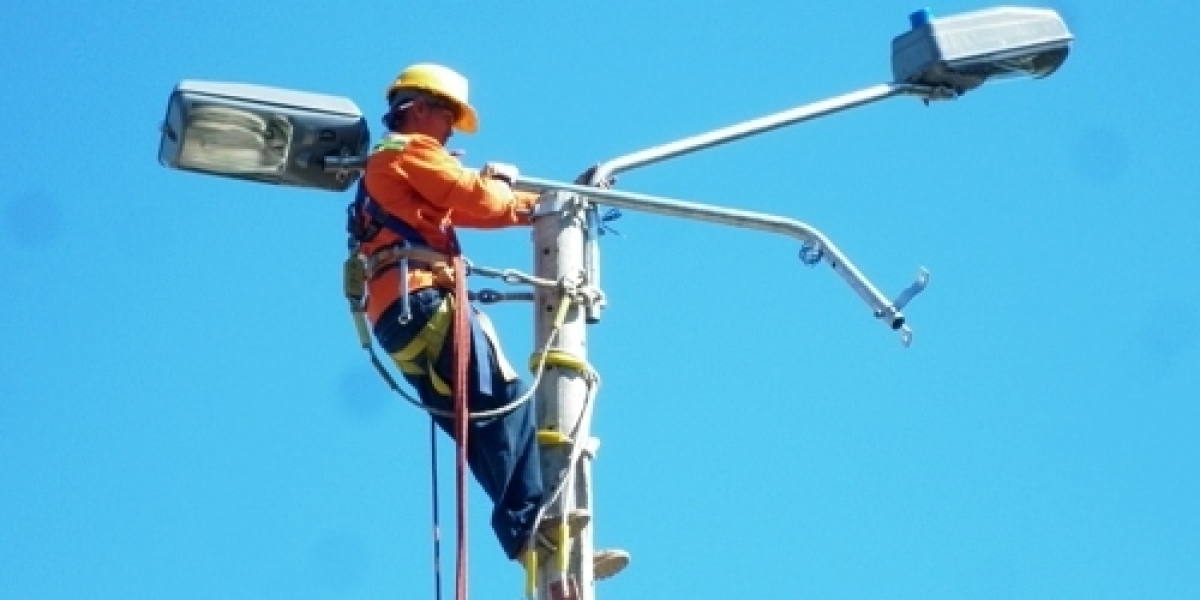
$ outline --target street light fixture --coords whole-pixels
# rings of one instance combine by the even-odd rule
[[[166,166],[221,176],[270,183],[340,191],[346,190],[356,179],[358,173],[346,171],[326,171],[324,161],[325,156],[362,156],[369,147],[370,135],[361,111],[349,99],[255,85],[185,80],[176,87],[170,97],[159,150],[159,161]]]
[[[1025,76],[1038,78],[1050,75],[1066,60],[1072,36],[1060,16],[1052,10],[1031,8],[998,7],[933,20],[927,9],[910,14],[911,30],[895,38],[892,44],[892,64],[894,81],[930,86],[945,86],[960,94],[980,86],[991,78]]]

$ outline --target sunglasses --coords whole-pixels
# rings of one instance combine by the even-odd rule
[[[435,97],[428,97],[421,100],[425,105],[433,109],[443,109],[449,112],[456,123],[461,115],[457,105],[447,100]]]

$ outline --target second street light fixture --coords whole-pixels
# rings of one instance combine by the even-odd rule
[[[912,29],[894,39],[892,45],[892,67],[895,82],[949,88],[959,95],[971,90],[994,78],[1019,76],[1044,77],[1056,71],[1066,59],[1072,37],[1060,16],[1052,10],[1031,8],[999,7],[932,20],[928,10],[922,10],[910,15]]]
[[[658,146],[630,153],[593,166],[579,178],[594,187],[611,180],[614,175],[725,143],[898,96],[918,96],[926,101],[952,99],[995,78],[1019,76],[1044,77],[1054,72],[1065,60],[1072,37],[1058,13],[1047,9],[1003,7],[932,19],[927,9],[910,14],[911,30],[894,38],[892,46],[893,82],[874,86]],[[914,283],[890,301],[819,230],[798,221],[774,216],[605,189],[601,190],[521,177],[517,185],[532,191],[560,190],[573,192],[598,203],[636,210],[782,234],[804,241],[807,257],[816,257],[830,265],[871,309],[875,317],[899,332],[906,346],[912,337],[901,309],[928,283],[928,272],[921,268]],[[590,235],[584,257],[594,284],[599,273],[597,235]],[[598,306],[590,308],[589,321],[598,320]],[[595,207],[590,213],[593,226],[599,222]]]

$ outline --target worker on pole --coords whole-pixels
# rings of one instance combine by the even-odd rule
[[[379,345],[388,352],[425,405],[440,412],[433,417],[443,430],[455,438],[454,418],[441,416],[453,410],[451,385],[467,384],[467,409],[472,413],[498,411],[502,414],[470,420],[467,430],[467,462],[476,480],[494,503],[491,524],[501,547],[510,559],[519,560],[551,543],[550,536],[534,535],[545,494],[536,435],[535,414],[531,402],[518,402],[529,391],[505,357],[490,322],[481,311],[469,310],[467,347],[453,349],[455,303],[468,301],[451,293],[466,273],[454,271],[450,257],[460,253],[454,227],[489,229],[528,225],[538,196],[512,190],[517,168],[492,162],[479,171],[464,168],[444,147],[454,130],[473,134],[478,128],[478,115],[468,101],[468,82],[462,75],[442,65],[418,64],[405,69],[385,91],[389,108],[383,119],[388,131],[368,158],[358,196],[349,213],[350,246],[365,263],[367,282],[366,312]],[[456,382],[453,353],[468,352],[469,364],[466,382]],[[626,564],[624,559],[604,566],[604,553],[598,553],[596,572],[609,577]],[[581,527],[587,524],[588,514],[570,515],[571,522]]]

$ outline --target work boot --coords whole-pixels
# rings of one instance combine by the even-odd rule
[[[600,581],[615,576],[624,570],[628,565],[631,558],[629,553],[623,550],[617,549],[608,549],[604,550],[599,550],[594,553],[593,564],[593,569],[595,580]]]
[[[593,571],[596,581],[614,576],[624,570],[630,562],[630,554],[617,548],[595,551],[593,558]],[[539,522],[536,537],[536,550],[543,555],[538,560],[547,560],[556,553],[562,522],[561,517],[544,518]],[[573,509],[566,520],[572,539],[590,523],[590,514],[584,509]],[[528,550],[519,560],[527,569],[530,563]]]
[[[630,556],[628,552],[618,549],[597,550],[593,556],[593,574],[596,581],[610,578],[622,572],[628,565],[630,561]],[[526,550],[517,560],[527,570],[530,566],[531,553],[539,551]],[[539,552],[545,553],[546,548],[542,547]],[[545,560],[549,557],[543,556],[539,560]]]
[[[551,554],[556,551],[563,519],[560,517],[544,517],[538,524],[536,536],[536,542],[539,549]],[[566,519],[570,537],[574,538],[578,533],[590,523],[590,514],[584,509],[573,509]]]

